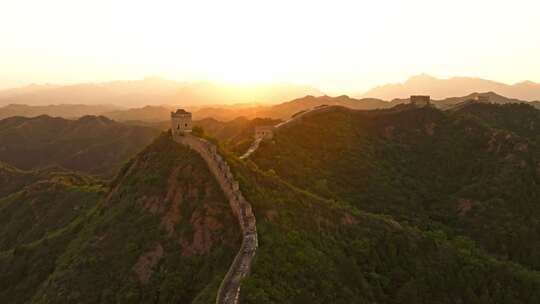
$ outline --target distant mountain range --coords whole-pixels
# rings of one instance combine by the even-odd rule
[[[489,102],[498,104],[515,103],[528,103],[540,109],[540,101],[532,101],[504,96],[492,91],[486,91],[479,89],[472,89],[472,83],[469,90],[462,87],[462,92],[485,92],[483,93],[469,93],[452,95],[447,98],[437,98],[433,91],[437,90],[441,91],[446,90],[447,94],[456,93],[461,90],[456,87],[442,89],[447,84],[452,83],[458,79],[442,80],[436,84],[428,83],[435,78],[425,75],[420,75],[412,78],[404,84],[398,85],[389,85],[372,90],[375,95],[388,91],[388,96],[404,96],[404,98],[385,99],[375,98],[354,98],[344,95],[334,97],[325,95],[303,95],[299,98],[289,99],[285,97],[294,94],[289,91],[278,93],[284,95],[281,100],[290,100],[276,104],[258,104],[250,103],[228,104],[223,103],[210,105],[206,104],[197,104],[197,100],[209,100],[209,94],[205,97],[190,95],[196,91],[184,89],[173,94],[179,94],[185,97],[185,103],[175,106],[171,103],[157,106],[155,101],[142,107],[124,108],[108,104],[101,105],[67,104],[39,106],[32,106],[17,104],[11,104],[0,108],[0,119],[15,116],[33,117],[41,115],[57,116],[70,119],[90,115],[102,115],[114,120],[122,122],[130,122],[142,125],[154,124],[168,121],[170,117],[170,111],[178,107],[184,108],[192,112],[195,120],[211,118],[221,121],[229,121],[239,117],[256,118],[286,119],[297,112],[322,105],[341,105],[352,109],[367,110],[389,108],[401,103],[409,103],[409,95],[420,94],[432,94],[432,103],[441,109],[445,109],[480,96],[488,97]],[[423,89],[421,78],[426,79],[429,89]],[[478,88],[484,88],[493,89],[493,86],[483,86],[477,83]],[[192,87],[199,87],[201,94],[205,91],[201,89],[204,85],[200,84]],[[146,80],[142,82],[159,82],[159,80]],[[490,81],[476,80],[481,82],[494,84]],[[223,93],[226,99],[233,96]],[[537,85],[531,85],[531,92],[535,92],[533,87]],[[271,98],[281,98],[276,95]],[[0,104],[2,99],[0,91]],[[162,88],[167,87],[163,83]],[[402,93],[396,93],[399,89]]]
[[[114,121],[102,116],[85,116],[77,120],[70,120],[45,116],[39,116],[34,118],[14,117],[0,120],[0,161],[26,170],[43,168],[53,166],[59,166],[69,169],[97,175],[108,176],[113,175],[123,162],[138,152],[152,141],[158,135],[160,131],[153,128],[127,125]]]
[[[388,84],[376,87],[363,94],[359,94],[359,97],[363,97],[378,98],[388,100],[396,98],[406,98],[412,95],[424,94],[429,95],[435,99],[442,99],[454,96],[461,96],[470,94],[476,92],[492,92],[512,98],[528,101],[540,100],[540,84],[529,81],[526,81],[511,85],[493,81],[478,78],[466,77],[455,77],[448,79],[439,79],[426,74],[421,74],[409,78],[405,83]]]
[[[275,103],[310,94],[318,95],[322,94],[318,89],[308,86],[302,86],[284,83],[249,86],[230,85],[208,82],[196,82],[192,83],[171,81],[157,77],[148,77],[142,80],[132,81],[116,81],[112,82],[79,84],[62,86],[50,85],[32,85],[21,88],[4,90],[0,90],[0,105],[16,104],[37,105],[66,104],[78,104],[95,105],[108,104],[132,107],[138,107],[148,105],[161,105],[165,104],[186,106],[237,103]]]
[[[170,119],[170,114],[173,109],[172,107],[164,106],[143,106],[145,107],[137,108],[125,109],[102,113],[105,116],[111,119],[118,121],[133,121],[154,122],[158,122]]]
[[[21,104],[10,104],[0,108],[0,119],[16,116],[30,117],[34,117],[42,115],[46,115],[55,117],[72,118],[78,118],[87,115],[99,115],[110,112],[123,110],[125,111],[126,109],[111,105],[95,105],[73,104],[46,105],[44,106],[32,106]]]
[[[0,106],[12,104],[20,104],[38,106],[70,104],[99,105],[111,105],[129,107],[135,107],[167,105],[185,107],[197,107],[213,105],[238,104],[274,104],[308,95],[320,96],[324,93],[315,87],[285,83],[277,83],[257,85],[233,85],[210,82],[178,82],[156,77],[148,77],[142,80],[76,84],[63,86],[55,85],[31,85],[21,88],[0,90]],[[497,94],[526,101],[540,100],[540,84],[528,81],[511,85],[484,79],[468,77],[456,77],[448,79],[439,79],[426,74],[422,74],[411,77],[405,83],[388,84],[375,87],[365,93],[355,95],[356,98],[370,98],[390,101],[397,98],[406,98],[412,95],[423,94],[430,95],[434,99],[443,99],[456,96],[464,96],[477,92],[493,92]],[[88,113],[96,116],[102,113]]]
[[[408,103],[410,98],[398,99],[388,101],[372,98],[355,99],[345,95],[334,97],[324,95],[319,97],[308,95],[300,98],[274,105],[248,105],[244,104],[234,105],[219,105],[203,107],[185,107],[192,112],[195,120],[210,118],[222,121],[230,121],[239,117],[250,118],[262,118],[285,119],[298,112],[322,105],[341,105],[352,109],[365,110],[382,109],[389,108],[401,103]],[[140,125],[151,126],[162,125],[170,119],[170,111],[176,107],[170,106],[147,106],[139,108],[122,109],[111,106],[61,105],[41,106],[9,105],[0,108],[0,119],[15,116],[33,117],[41,115],[57,116],[65,118],[74,118],[86,115],[101,115],[120,122],[128,122]],[[492,92],[485,93],[474,93],[464,96],[447,98],[440,100],[432,100],[433,104],[441,109],[445,109],[473,99],[479,96],[487,96],[490,103],[502,104],[511,103],[528,103],[540,109],[540,101],[530,102],[505,97]]]
[[[298,112],[323,105],[338,105],[357,110],[369,110],[390,108],[399,104],[410,102],[409,97],[402,99],[394,99],[390,101],[374,98],[354,98],[344,95],[333,97],[325,95],[323,96],[313,96],[310,95],[279,104],[270,106],[244,107],[225,106],[221,107],[210,107],[194,110],[193,114],[196,119],[213,118],[224,121],[230,120],[239,117],[253,118],[258,117],[262,118],[285,119]],[[488,97],[489,103],[501,104],[514,103],[527,103],[535,107],[540,109],[540,101],[530,102],[509,98],[492,92],[474,93],[457,97],[453,97],[437,100],[432,100],[433,105],[441,109],[446,109],[467,101],[473,100],[480,96]]]

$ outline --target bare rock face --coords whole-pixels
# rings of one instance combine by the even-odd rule
[[[136,204],[143,210],[159,218],[160,227],[166,236],[178,245],[178,251],[184,256],[196,256],[207,255],[217,244],[235,244],[234,231],[235,227],[224,223],[234,221],[229,204],[201,158],[191,161],[181,161],[173,163],[173,167],[167,168],[167,174],[159,178],[164,181],[160,187],[146,191],[141,191],[141,195],[136,195]],[[132,183],[131,176],[146,172],[141,175],[148,175],[155,165],[152,152],[138,158],[126,170],[125,176],[119,179],[118,186],[114,187],[106,201],[107,205],[123,194],[116,189],[126,183]],[[193,152],[189,152],[190,156],[197,158]],[[184,154],[186,148],[182,148]],[[140,188],[146,186],[141,184]]]
[[[44,188],[50,190],[51,195],[44,196],[48,201],[61,199],[59,208],[51,208],[39,201],[28,200],[28,219],[43,219],[46,212],[54,211],[56,216],[66,214],[60,221],[65,229],[66,241],[61,245],[67,247],[74,239],[76,243],[64,256],[64,250],[58,252],[64,263],[54,265],[58,255],[47,262],[50,253],[46,252],[45,267],[55,267],[52,273],[43,272],[44,287],[36,297],[47,303],[65,303],[69,298],[72,303],[113,303],[118,301],[117,295],[126,291],[123,300],[132,303],[153,302],[157,298],[166,303],[191,303],[197,298],[203,297],[203,303],[211,302],[216,295],[208,294],[207,288],[217,289],[213,280],[223,277],[238,250],[242,234],[236,218],[222,189],[199,154],[186,147],[173,142],[170,135],[164,134],[123,166],[117,177],[110,184],[108,193],[96,182],[77,182],[76,176],[61,174],[62,179],[52,184],[36,183],[34,188],[24,188],[34,191]],[[57,195],[62,185],[73,188],[65,197]],[[60,231],[49,223],[45,228],[49,231]],[[72,215],[76,213],[85,213],[74,221]],[[205,275],[194,275],[203,267]],[[64,212],[78,207],[80,212]],[[57,239],[45,239],[52,244]]]
[[[472,209],[473,205],[473,204],[472,200],[463,198],[462,198],[458,200],[457,208],[457,212],[458,210],[460,216],[464,216]]]
[[[133,268],[140,283],[144,285],[148,282],[153,272],[153,269],[157,264],[163,255],[164,251],[162,246],[158,243],[154,248],[142,255],[140,257],[137,262]]]
[[[256,221],[249,202],[245,199],[233,174],[225,159],[218,152],[216,146],[206,140],[187,134],[180,136],[174,136],[174,140],[196,151],[203,158],[228,200],[230,208],[236,217],[243,234],[241,247],[229,269],[219,288],[216,299],[216,303],[221,304],[236,304],[239,300],[241,280],[249,274],[251,268],[251,264],[256,252],[258,245],[258,237],[256,227]],[[188,254],[193,253],[199,253],[207,251],[211,244],[210,234],[208,232],[209,228],[219,228],[218,223],[214,221],[209,217],[203,220],[198,218],[194,212],[191,222],[195,230],[191,246],[185,242],[181,242],[183,248]]]
[[[429,123],[424,126],[425,130],[426,133],[431,136],[434,135],[435,131],[436,124],[434,122],[430,122],[432,123]]]
[[[528,145],[529,147],[528,143],[524,142],[526,143],[521,142],[523,143],[517,143],[514,147],[514,149],[515,151],[526,152],[528,151]]]
[[[194,212],[189,222],[192,224],[193,230],[192,240],[184,239],[180,239],[179,243],[181,247],[182,255],[186,256],[201,255],[207,254],[213,246],[218,240],[216,239],[220,231],[224,228],[222,223],[217,218],[213,217],[209,208],[205,208],[204,210]]]

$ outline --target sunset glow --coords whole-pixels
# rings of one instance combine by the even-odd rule
[[[540,81],[540,21],[538,17],[540,2],[536,0],[496,1],[479,0],[433,1],[414,0],[350,1],[141,1],[20,0],[4,2],[0,7],[0,88],[24,85],[30,83],[68,83],[140,78],[152,74],[178,80],[210,80],[239,83],[278,82],[283,81],[313,85],[331,93],[355,93],[381,83],[402,81],[411,75],[424,72],[443,77],[458,75],[482,77],[509,83],[525,80]]]

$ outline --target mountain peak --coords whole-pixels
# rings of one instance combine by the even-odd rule
[[[535,86],[539,84],[532,81],[528,80],[525,81],[523,81],[515,84],[514,86],[521,86],[525,87],[530,86]]]
[[[406,82],[407,84],[414,83],[422,83],[435,81],[439,80],[439,79],[430,75],[425,73],[421,73],[421,74],[411,76]]]
[[[524,82],[512,85],[485,79],[473,77],[456,77],[440,79],[427,74],[421,74],[410,77],[407,81],[400,83],[388,84],[381,86],[374,87],[361,97],[368,97],[379,98],[387,100],[392,100],[396,98],[406,98],[411,95],[415,95],[420,94],[429,95],[434,99],[443,99],[455,96],[464,96],[476,92],[487,92],[491,91],[504,96],[511,98],[528,101],[537,100],[540,96],[540,85],[529,82]]]

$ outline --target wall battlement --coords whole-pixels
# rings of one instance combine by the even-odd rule
[[[259,126],[255,127],[255,139],[263,138],[264,139],[271,139],[273,138],[274,126],[270,126]]]
[[[228,200],[231,208],[239,223],[243,235],[241,246],[220,286],[216,299],[216,304],[237,304],[239,300],[240,288],[240,283],[249,273],[251,268],[251,264],[256,252],[258,245],[258,239],[256,227],[256,220],[250,204],[244,197],[241,192],[239,184],[235,179],[229,166],[224,159],[218,152],[216,146],[204,139],[188,134],[175,134],[173,131],[173,139],[177,142],[187,146],[199,153],[207,164],[211,172],[215,177]]]
[[[179,109],[175,112],[171,112],[171,131],[174,137],[186,133],[190,133],[192,130],[192,113],[188,112],[183,109]]]
[[[413,95],[411,96],[410,97],[410,101],[413,105],[422,107],[425,106],[429,105],[431,100],[429,95]]]

